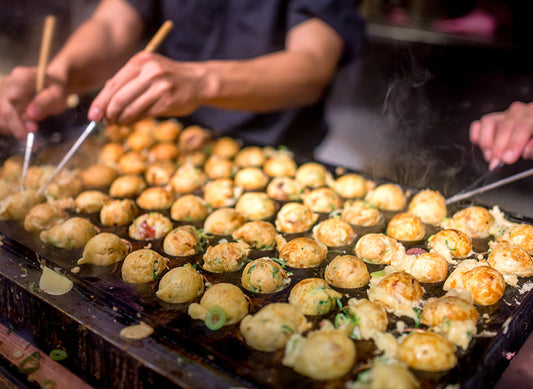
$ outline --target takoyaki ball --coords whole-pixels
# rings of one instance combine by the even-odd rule
[[[298,373],[316,380],[330,380],[342,377],[352,369],[356,360],[356,348],[353,341],[340,331],[317,331],[309,334],[307,338],[304,338],[300,335],[293,335],[287,343],[284,356],[281,364],[291,367]]]
[[[210,179],[227,178],[231,178],[234,174],[236,170],[234,163],[229,159],[221,157],[215,155],[211,155],[206,161],[204,165],[204,171]]]
[[[149,187],[142,191],[139,195],[136,200],[137,205],[141,208],[148,210],[162,210],[169,209],[173,202],[173,196],[171,192],[167,189],[163,187]]]
[[[429,252],[418,255],[415,259],[412,266],[404,270],[416,278],[419,282],[428,283],[435,283],[444,281],[448,274],[448,264],[446,260],[442,255],[435,252]]]
[[[262,192],[246,192],[237,201],[235,208],[238,211],[249,220],[262,220],[271,218],[276,213],[276,207],[273,201],[269,198],[267,194]]]
[[[119,158],[118,163],[121,173],[126,174],[130,173],[137,174],[143,173],[146,167],[146,162],[147,158],[139,152],[135,151],[128,151]]]
[[[307,278],[298,282],[291,290],[288,300],[290,304],[296,307],[305,315],[323,315],[329,313],[337,305],[336,300],[341,298],[342,294],[331,288],[325,280],[318,278]]]
[[[203,294],[204,290],[204,279],[189,263],[181,267],[177,267],[164,274],[159,283],[158,289],[156,292],[156,296],[163,301],[174,304],[185,303],[192,301]]]
[[[439,253],[445,257],[462,258],[468,257],[472,251],[472,242],[469,236],[465,233],[459,230],[453,229],[444,229],[431,236],[428,240],[428,248]]]
[[[299,201],[304,190],[303,186],[298,182],[292,178],[288,177],[275,177],[268,185],[266,191],[269,197],[275,200],[282,201]]]
[[[232,159],[238,152],[242,146],[242,142],[231,137],[221,137],[212,141],[211,154],[224,158]]]
[[[421,220],[416,216],[407,212],[403,212],[396,215],[389,221],[386,232],[389,236],[401,241],[412,241],[410,242],[418,241],[424,238],[425,234],[425,227]]]
[[[345,174],[339,177],[334,181],[332,183],[331,187],[342,197],[346,199],[364,198],[367,192],[367,183],[365,178],[358,174],[352,173],[348,173],[350,174]]]
[[[36,190],[24,190],[9,195],[0,201],[0,220],[23,220],[31,208],[45,200],[44,196],[39,194]]]
[[[217,235],[230,235],[237,229],[246,223],[247,219],[239,212],[232,208],[221,208],[212,212],[206,219],[204,223],[204,231],[207,233]]]
[[[273,156],[267,159],[264,164],[263,169],[266,174],[270,177],[294,177],[296,173],[297,169],[297,165],[292,156],[285,154],[281,153]]]
[[[140,175],[136,174],[125,174],[116,178],[111,184],[109,191],[109,195],[116,198],[133,198],[138,196],[147,186],[145,181]]]
[[[279,253],[280,259],[284,260],[288,266],[296,268],[310,268],[318,266],[327,258],[327,246],[310,238],[304,237],[300,237],[291,240],[282,247]]]
[[[383,222],[383,214],[377,207],[363,200],[350,200],[345,203],[342,211],[341,218],[346,221],[351,225],[368,227],[377,225]]]
[[[0,200],[1,200],[19,190],[19,188],[17,184],[8,182],[4,180],[0,180]]]
[[[180,132],[182,131],[183,127],[180,123],[175,120],[168,119],[170,120],[164,120],[154,126],[152,133],[154,137],[157,141],[164,142],[174,142],[178,137]]]
[[[139,249],[128,254],[124,260],[121,270],[122,278],[125,282],[132,283],[147,283],[155,280],[164,272],[167,267],[168,259],[152,249]]]
[[[163,243],[163,249],[166,254],[174,256],[190,256],[199,253],[202,249],[202,240],[195,227],[188,225],[180,226],[170,231],[165,237]]]
[[[133,124],[133,130],[145,133],[152,134],[158,123],[157,122],[155,118],[151,117],[147,117],[145,118],[140,120]]]
[[[180,152],[178,159],[178,165],[192,164],[193,166],[200,167],[204,164],[207,158],[207,154],[203,151],[201,150],[197,150],[199,151],[184,152]]]
[[[178,145],[181,150],[187,152],[195,151],[199,150],[203,148],[208,144],[211,139],[211,132],[208,130],[197,125],[192,125],[183,129],[178,139]]]
[[[233,272],[239,270],[242,266],[250,251],[250,247],[246,244],[241,242],[228,242],[224,243],[220,243],[214,246],[209,246],[203,256],[203,269],[213,273]]]
[[[249,308],[249,302],[247,298],[240,288],[232,284],[226,283],[218,283],[207,289],[201,299],[199,304],[195,303],[191,304],[188,309],[188,314],[194,319],[207,320],[213,311],[222,310],[224,318],[223,323],[216,323],[226,326],[238,323],[242,318],[248,314]]]
[[[455,354],[455,346],[442,335],[432,332],[421,332],[417,331],[410,334],[405,337],[400,344],[398,350],[398,356],[401,361],[407,364],[410,368],[427,372],[440,372],[452,369],[457,363],[457,358]]]
[[[241,169],[235,174],[234,181],[235,185],[244,189],[245,190],[260,190],[264,189],[267,185],[269,180],[267,175],[260,168],[254,167],[247,167]]]
[[[254,146],[248,146],[241,149],[235,156],[235,162],[237,166],[242,167],[261,167],[264,163],[266,158],[264,152],[260,147]]]
[[[68,219],[61,223],[53,226],[49,229],[41,232],[40,237],[41,241],[52,244],[55,247],[67,249],[80,248],[84,246],[91,238],[97,234],[97,229],[91,222],[86,219],[78,217],[74,217]]]
[[[273,352],[284,348],[292,334],[300,334],[307,330],[310,326],[305,317],[297,308],[287,303],[276,302],[267,305],[262,308],[254,315],[248,315],[241,321],[240,328],[242,334],[247,344],[254,349],[265,352]]]
[[[328,213],[340,208],[341,206],[341,200],[338,194],[332,190],[328,188],[318,188],[312,190],[309,192],[302,195],[303,202],[311,211],[321,213]]]
[[[275,225],[278,231],[282,233],[299,233],[309,231],[316,222],[318,218],[318,214],[312,212],[309,208],[302,204],[294,202],[290,202],[282,206],[277,215]]]
[[[420,218],[421,222],[431,225],[438,226],[447,215],[447,211],[444,197],[439,192],[427,189],[421,191],[414,196],[411,200],[408,207],[408,211],[412,214]]]
[[[39,189],[49,178],[53,174],[55,167],[51,165],[44,165],[40,166],[29,166],[26,174],[26,178],[24,184],[25,188],[30,189]]]
[[[41,203],[32,207],[26,215],[24,219],[24,229],[29,232],[36,232],[48,229],[60,221],[67,219],[68,215],[65,210],[48,203]]]
[[[492,305],[499,301],[503,296],[505,289],[505,281],[503,275],[497,270],[489,266],[478,266],[466,272],[462,278],[464,288],[471,292],[475,303],[482,305]]]
[[[233,232],[232,236],[234,240],[243,242],[249,245],[252,249],[261,250],[272,250],[276,245],[276,239],[278,234],[273,224],[265,221],[258,220],[256,221],[251,221],[244,224]]]
[[[255,293],[272,293],[280,290],[290,282],[289,277],[287,273],[280,264],[268,257],[262,257],[249,262],[244,269],[241,278],[241,283],[244,288]]]
[[[360,299],[350,298],[348,301],[348,308],[349,312],[357,317],[359,330],[363,339],[370,339],[375,332],[386,332],[389,323],[387,313],[383,306],[380,304],[374,303],[364,298]]]
[[[109,226],[120,226],[128,224],[132,222],[137,214],[138,209],[134,201],[129,199],[122,200],[111,200],[105,203],[100,212],[100,221],[102,225]]]
[[[175,200],[171,207],[170,212],[171,219],[182,222],[199,222],[204,220],[208,216],[209,212],[206,202],[199,196],[188,194],[189,195],[184,195]]]
[[[150,148],[154,144],[155,140],[150,132],[136,130],[130,134],[126,139],[125,143],[131,150],[139,152],[141,150]]]
[[[354,250],[357,257],[368,263],[377,264],[390,264],[392,260],[397,254],[402,252],[403,246],[394,239],[381,233],[370,233],[362,236],[357,242]]]
[[[462,298],[455,296],[450,296],[446,295],[438,298],[429,299],[423,308],[421,316],[422,323],[430,327],[434,327],[439,326],[439,324],[448,320],[451,321],[462,321],[469,320],[477,322],[479,314],[474,305]]]
[[[406,197],[401,187],[395,184],[383,184],[377,186],[369,191],[364,199],[381,210],[390,211],[399,211],[404,209],[406,205]]]
[[[502,235],[497,238],[496,243],[504,243],[521,247],[527,251],[529,255],[533,255],[533,225],[521,224],[506,229]]]
[[[175,161],[179,155],[179,151],[178,147],[175,143],[169,142],[158,142],[150,148],[148,153],[148,157],[150,161]]]
[[[22,155],[14,155],[7,158],[4,162],[2,166],[2,178],[7,179],[18,179],[21,177],[23,168],[24,159]]]
[[[359,288],[367,285],[370,279],[370,275],[364,262],[355,256],[349,255],[341,255],[334,258],[328,265],[325,270],[324,277],[329,284],[335,287],[348,289]]]
[[[372,367],[369,371],[369,375],[365,377],[365,384],[361,385],[361,389],[419,389],[421,385],[417,379],[404,363],[398,362],[394,360],[386,360],[374,359],[372,362]]]
[[[176,171],[176,167],[174,163],[170,161],[159,161],[161,162],[156,162],[149,165],[147,167],[144,174],[146,181],[150,186],[162,186],[168,184],[174,173]]]
[[[235,205],[236,199],[238,197],[234,187],[233,180],[229,178],[220,178],[213,181],[207,183],[204,188],[204,199],[209,206],[215,208],[225,207],[229,207]]]
[[[416,313],[413,308],[421,299],[424,293],[424,290],[413,276],[405,272],[396,272],[382,277],[377,277],[371,281],[371,285],[367,292],[370,301],[384,305],[386,309],[396,315],[400,316],[404,315],[416,319]]]
[[[481,266],[487,266],[486,264],[478,261],[474,259],[466,259],[461,261],[457,267],[453,270],[446,280],[444,285],[443,290],[447,291],[453,289],[465,289],[463,282],[463,277],[465,273],[476,267]]]
[[[201,188],[205,182],[207,178],[204,172],[193,164],[187,163],[179,167],[172,177],[170,181],[170,185],[172,189],[175,193],[182,194],[188,194],[193,192]]]
[[[49,185],[46,191],[47,197],[51,197],[54,199],[63,199],[77,196],[78,194],[82,192],[84,186],[83,181],[77,170],[69,170],[65,169],[60,172]]]
[[[100,152],[99,162],[103,164],[114,165],[118,163],[119,158],[123,155],[125,151],[124,147],[121,142],[110,142],[105,144]]]
[[[83,183],[86,188],[103,188],[109,186],[118,175],[118,171],[113,167],[106,165],[101,164],[99,165],[93,165],[81,172]]]
[[[330,218],[321,222],[313,228],[313,238],[329,247],[337,247],[350,245],[355,239],[355,234],[349,223],[337,218]]]
[[[134,219],[133,223],[129,227],[129,235],[132,239],[141,240],[155,240],[160,239],[173,229],[172,223],[169,218],[157,212],[152,212],[143,214]]]
[[[528,277],[533,275],[533,260],[526,250],[518,246],[498,246],[492,249],[487,260],[489,265],[496,269],[504,275],[513,275],[521,277]]]
[[[107,125],[104,132],[105,137],[114,142],[121,142],[132,132],[132,128],[128,126],[112,125]]]
[[[490,231],[494,224],[494,216],[486,209],[479,206],[470,206],[472,207],[465,208],[457,212],[453,216],[452,221],[454,228],[464,231],[467,234],[472,238],[485,238],[490,235]]]
[[[87,242],[84,248],[82,258],[78,259],[78,264],[90,264],[98,266],[107,266],[119,262],[125,258],[129,251],[128,245],[118,236],[112,233],[103,232],[96,235]]]
[[[321,187],[326,185],[326,178],[329,173],[325,167],[321,164],[314,162],[309,162],[301,165],[297,170],[295,174],[295,179],[301,184],[305,187],[316,188]]]
[[[81,193],[77,196],[75,200],[76,212],[81,213],[94,213],[99,212],[106,202],[110,200],[110,197],[105,193],[100,191],[94,190],[89,190]]]

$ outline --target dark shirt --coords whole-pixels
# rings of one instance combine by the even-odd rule
[[[192,61],[235,59],[248,59],[284,49],[287,32],[297,24],[314,17],[320,18],[338,32],[345,42],[342,64],[353,60],[361,43],[363,24],[356,11],[353,0],[164,0],[129,0],[147,24],[149,33],[153,32],[166,20],[174,21],[174,29],[158,51],[175,60]],[[295,151],[308,152],[314,149],[323,139],[327,131],[324,115],[324,100],[313,106],[259,114],[250,112],[224,110],[210,107],[201,107],[192,114],[180,119],[184,124],[198,124],[227,135],[242,139],[249,144],[270,145],[285,144]]]

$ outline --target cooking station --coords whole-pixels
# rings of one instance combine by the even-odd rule
[[[382,179],[415,189],[432,188],[450,196],[487,169],[478,150],[469,145],[466,132],[470,121],[491,110],[504,109],[513,100],[532,100],[533,80],[530,75],[531,56],[505,47],[493,45],[439,44],[392,40],[375,24],[374,35],[370,37],[365,53],[356,67],[343,70],[334,86],[328,107],[332,128],[330,136],[317,154],[320,161],[361,171],[366,177]],[[2,221],[0,232],[2,244],[0,248],[0,324],[46,353],[61,346],[68,350],[70,356],[62,363],[71,372],[94,387],[120,387],[137,388],[175,385],[181,387],[288,387],[322,387],[319,383],[296,375],[281,365],[273,366],[264,354],[250,352],[238,340],[211,333],[199,324],[181,317],[177,323],[157,310],[147,296],[150,291],[123,289],[99,269],[70,277],[74,280],[74,288],[64,296],[49,295],[37,289],[41,272],[39,261],[69,271],[74,260],[82,256],[80,251],[59,253],[24,235],[19,224]],[[461,360],[459,369],[452,374],[450,382],[469,388],[499,386],[528,387],[527,381],[517,385],[513,378],[532,355],[533,293],[515,293],[505,301],[514,300],[515,306],[499,306],[493,325],[486,329],[496,333],[494,337],[479,338],[472,352]],[[475,202],[487,206],[498,205],[517,221],[533,224],[533,180],[529,178],[476,197]],[[145,320],[157,329],[152,337],[134,341],[125,340],[119,335],[122,328]],[[84,120],[84,100],[80,107],[59,118],[50,121],[50,134],[61,124],[75,130]],[[0,373],[17,387],[36,387],[26,381],[26,376],[11,368],[3,357]],[[361,150],[358,140],[368,138],[369,125],[379,130],[368,148],[366,158],[349,156]],[[493,180],[531,167],[531,162],[523,161],[496,174]],[[1,145],[3,155],[13,148],[12,144]]]

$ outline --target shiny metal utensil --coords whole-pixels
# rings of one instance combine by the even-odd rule
[[[499,172],[497,171],[502,170],[500,169],[506,165],[502,162],[499,162],[493,169],[489,170],[480,176],[471,183],[464,188],[462,189],[453,196],[456,196],[462,194],[474,189],[480,185],[485,183],[486,180],[494,174]]]
[[[33,148],[35,135],[33,132],[29,132],[27,135],[25,148],[24,159],[22,174],[21,180],[20,191],[24,191],[24,185],[29,165],[31,157],[32,150]]]
[[[473,196],[510,183],[533,175],[533,169],[528,169],[528,170],[494,182],[470,191],[452,196],[444,201],[448,205]]]
[[[96,122],[92,120],[67,153],[56,167],[54,171],[42,187],[39,189],[38,194],[42,195],[46,189],[56,176],[63,168],[73,155],[78,149],[84,141],[94,129],[96,126]]]

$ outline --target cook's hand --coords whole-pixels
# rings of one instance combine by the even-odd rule
[[[96,121],[103,120],[108,124],[129,124],[148,116],[183,116],[191,113],[201,104],[201,95],[205,89],[203,80],[205,73],[202,66],[192,63],[177,62],[155,53],[141,52],[130,59],[126,65],[118,71],[114,77],[107,81],[103,89],[94,100],[89,110],[89,119]]]
[[[10,74],[3,79],[0,88],[0,133],[7,135],[11,134],[19,139],[23,139],[28,132],[35,132],[38,128],[38,122],[50,115],[59,113],[66,108],[66,92],[63,83],[58,80],[48,77],[46,87],[35,97],[36,72],[36,68],[24,67],[16,67]]]
[[[470,138],[472,142],[480,147],[483,153],[485,160],[490,163],[490,168],[493,168],[501,161],[507,164],[515,163],[521,156],[525,159],[533,159],[533,103],[528,104],[514,101],[506,111],[493,113],[485,115],[479,120],[472,123],[470,127]]]

